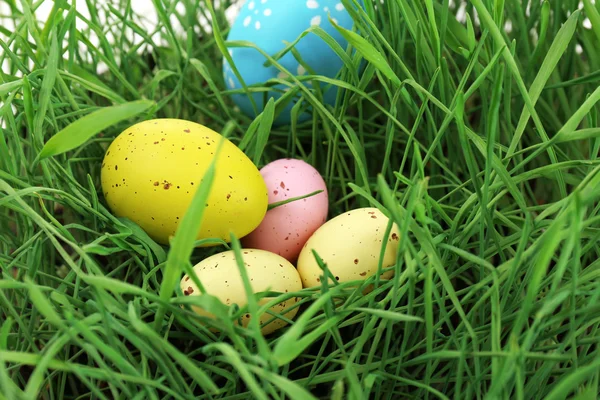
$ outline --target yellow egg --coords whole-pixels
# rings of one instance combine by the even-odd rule
[[[341,282],[363,280],[373,275],[377,272],[382,247],[385,239],[385,252],[383,258],[382,269],[395,264],[399,237],[398,226],[394,224],[388,237],[384,238],[389,219],[376,208],[361,208],[340,215],[332,219],[320,227],[310,238],[301,252],[298,261],[298,268],[304,287],[314,287],[320,285],[320,279],[323,273],[315,259],[312,250],[316,251],[336,279]],[[389,272],[382,275],[382,279],[389,279],[393,273]]]
[[[296,292],[302,289],[302,284],[297,269],[284,258],[268,251],[251,249],[242,249],[242,255],[253,292],[254,293],[269,291],[288,293]],[[241,307],[247,305],[247,297],[240,272],[233,251],[226,251],[207,258],[192,268],[195,274],[209,294],[218,298],[226,305],[236,304]],[[269,308],[276,315],[285,312],[285,317],[292,320],[299,309],[296,308],[286,311],[297,302],[296,296]],[[182,292],[187,296],[201,294],[200,289],[195,285],[190,277],[187,275],[182,278],[180,285]],[[261,331],[266,335],[287,325],[285,321],[278,318],[263,327]],[[214,319],[214,315],[201,308],[194,306],[193,310],[200,315]],[[272,319],[273,315],[264,312],[260,318],[261,325]],[[250,320],[247,313],[242,319],[243,326],[247,326]],[[264,298],[259,301],[260,306],[267,303],[273,298]]]
[[[207,127],[188,121],[173,119],[156,119],[139,123],[126,130],[111,143],[103,160],[101,177],[103,193],[110,208],[118,217],[125,217],[137,223],[157,242],[167,244],[185,214],[202,179],[214,157],[222,136]],[[216,164],[216,171],[198,239],[219,238],[228,242],[231,230],[239,239],[251,232],[259,225],[267,211],[268,198],[266,185],[257,168],[243,152],[228,140],[225,141]]]

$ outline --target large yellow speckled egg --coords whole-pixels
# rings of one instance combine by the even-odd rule
[[[259,225],[266,213],[268,204],[267,188],[256,166],[239,148],[216,132],[202,125],[188,121],[175,119],[155,119],[139,123],[122,132],[109,146],[102,164],[101,179],[104,196],[111,210],[119,217],[126,217],[139,225],[157,242],[167,244],[184,216],[203,177],[214,157],[220,141],[225,140],[216,163],[216,171],[198,239],[217,238],[229,241],[231,231],[239,238],[248,234]]]

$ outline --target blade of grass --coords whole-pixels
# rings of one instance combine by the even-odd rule
[[[200,229],[204,214],[206,201],[210,193],[215,176],[216,164],[225,138],[218,145],[215,155],[208,169],[202,178],[199,186],[188,208],[177,229],[174,237],[171,243],[171,248],[168,254],[164,271],[164,275],[159,294],[160,298],[163,302],[167,302],[172,295],[174,291],[181,273],[181,266],[189,261],[197,235]],[[165,307],[161,306],[156,313],[154,321],[154,330],[159,331],[163,328],[164,318],[166,311]]]
[[[154,102],[146,100],[141,100],[115,106],[107,107],[101,109],[93,112],[83,117],[72,123],[49,139],[42,149],[39,155],[39,159],[43,159],[67,152],[76,148],[84,144],[91,138],[102,131],[122,121],[133,117],[147,110],[156,104]]]

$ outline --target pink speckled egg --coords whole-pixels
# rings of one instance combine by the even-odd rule
[[[277,207],[268,211],[261,224],[251,233],[243,239],[244,247],[265,250],[278,254],[292,262],[296,260],[302,248],[314,232],[326,221],[328,212],[328,197],[325,182],[317,170],[307,163],[301,160],[291,159],[281,159],[270,163],[260,170],[268,189],[268,199],[270,204],[309,194],[322,189],[321,193]]]

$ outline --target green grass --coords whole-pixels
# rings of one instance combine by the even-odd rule
[[[70,2],[56,0],[49,21],[35,21],[35,9],[46,1],[0,1],[12,10],[0,22],[0,111],[0,399],[190,399],[194,398],[469,399],[592,399],[598,396],[600,364],[600,159],[600,2],[572,0],[532,2],[530,11],[518,0],[471,0],[466,6],[466,22],[459,22],[448,0],[388,0],[355,13],[356,32],[343,32],[358,52],[342,55],[346,66],[336,79],[314,76],[297,78],[289,95],[300,94],[305,98],[294,114],[311,105],[315,111],[312,121],[280,128],[270,126],[283,102],[272,103],[254,122],[234,111],[221,75],[221,61],[227,47],[252,45],[244,42],[227,43],[226,1],[182,0],[186,11],[179,15],[172,0],[153,0],[160,22],[153,31],[145,29],[127,0],[96,8],[96,0],[85,0],[93,11],[89,19],[77,13]],[[368,295],[346,283],[287,295],[301,297],[299,314],[290,328],[263,338],[256,323],[243,330],[231,321],[243,312],[264,312],[252,295],[247,310],[228,310],[212,297],[185,298],[174,290],[183,272],[208,255],[227,247],[196,249],[189,233],[197,227],[211,179],[206,179],[170,248],[157,245],[138,226],[110,215],[100,189],[100,165],[106,147],[116,135],[134,122],[153,117],[183,118],[205,124],[232,139],[259,167],[281,157],[303,158],[318,168],[329,186],[331,217],[354,208],[372,205],[385,209],[402,231],[395,280],[370,279],[376,289]],[[309,80],[324,81],[346,88],[331,108],[303,85]],[[193,302],[217,313],[221,334],[215,334],[185,306]],[[212,15],[214,35],[199,25],[198,14]],[[171,24],[173,14],[186,33],[182,35]],[[368,61],[365,71],[355,73],[361,57]],[[102,38],[97,46],[89,39],[93,31]],[[11,19],[17,27],[14,33],[4,24]],[[320,29],[307,33],[329,39]],[[235,237],[230,247],[240,254]]]

